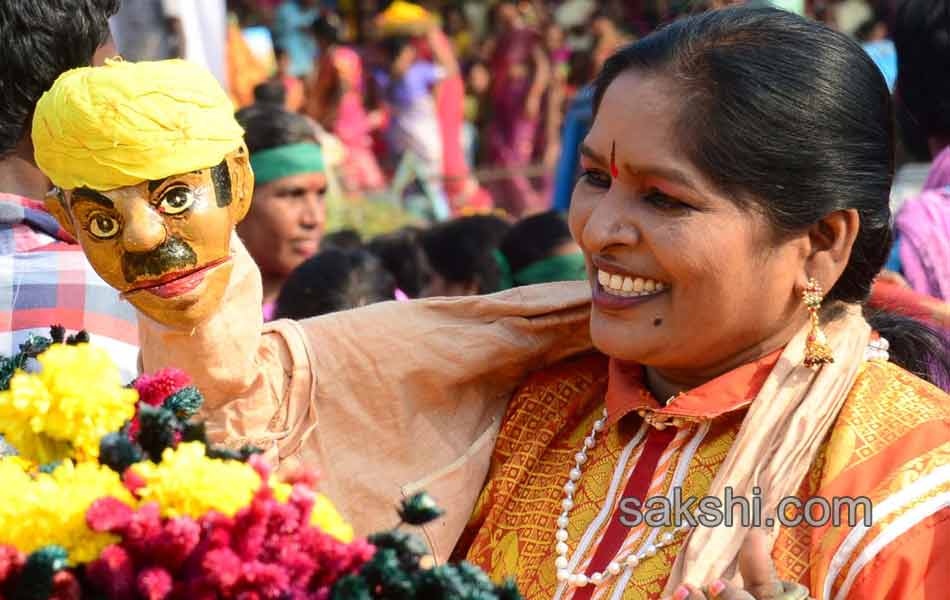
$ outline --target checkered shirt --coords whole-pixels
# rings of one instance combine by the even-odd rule
[[[118,365],[124,381],[131,381],[137,374],[138,349],[136,313],[130,304],[120,299],[117,292],[102,280],[91,267],[80,247],[44,208],[43,203],[16,195],[0,193],[0,354],[9,356],[17,352],[21,343],[31,334],[48,336],[50,325],[61,324],[71,333],[83,329],[90,333],[91,343],[105,347]]]

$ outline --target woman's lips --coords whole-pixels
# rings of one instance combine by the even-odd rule
[[[209,271],[230,260],[230,256],[216,260],[194,269],[169,273],[155,280],[137,282],[134,287],[126,292],[126,294],[141,291],[146,291],[159,297],[167,299],[183,295],[193,290],[199,286]]]
[[[308,257],[315,255],[319,250],[319,242],[315,240],[296,240],[291,243],[291,247],[294,252],[299,255]]]
[[[620,310],[648,302],[668,292],[668,288],[664,290],[637,296],[621,296],[609,293],[598,281],[592,281],[592,302],[599,308],[609,310]]]

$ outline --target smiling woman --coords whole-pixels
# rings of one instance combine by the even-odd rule
[[[596,117],[584,146],[584,174],[575,189],[569,227],[588,268],[589,281],[526,286],[491,296],[388,302],[301,321],[280,320],[260,327],[260,275],[236,239],[230,256],[233,267],[221,307],[204,323],[178,331],[141,319],[142,362],[147,370],[186,364],[208,399],[209,434],[237,448],[248,442],[267,448],[268,457],[288,470],[301,463],[320,467],[330,494],[359,531],[372,531],[394,501],[424,487],[451,510],[425,530],[434,558],[463,555],[499,580],[511,575],[527,599],[656,599],[789,600],[812,596],[825,600],[944,597],[950,576],[950,397],[933,383],[947,359],[934,336],[908,321],[897,330],[864,313],[863,302],[887,252],[892,151],[891,108],[887,85],[864,51],[843,35],[784,11],[738,7],[678,21],[617,53],[607,62],[596,86]],[[104,241],[82,238],[93,263],[119,265],[109,245],[121,239],[133,253],[177,237],[192,246],[215,238],[222,207],[211,201],[211,168],[227,155],[234,199],[227,212],[248,204],[247,160],[237,139],[187,169],[177,160],[195,139],[184,135],[159,156],[175,166],[125,183],[97,179],[130,161],[117,160],[111,143],[91,157],[85,145],[47,137],[64,129],[45,125],[60,114],[40,104],[34,129],[38,161],[61,187],[95,189],[104,197],[58,204],[64,225],[76,224],[76,211],[86,204]],[[744,496],[764,519],[774,518],[786,497],[864,497],[873,503],[872,523],[850,527],[701,528],[679,513],[666,524],[631,519],[629,507],[652,496],[719,501]],[[148,182],[202,167],[187,216],[170,214],[189,200],[164,195]],[[295,198],[319,208],[318,184],[283,186],[266,182],[275,195],[254,198],[260,208]],[[299,235],[259,237],[263,249],[310,250],[317,219],[311,215]],[[65,145],[86,158],[80,169],[45,160]],[[202,218],[199,208],[210,210],[208,232],[195,237],[187,220]],[[54,98],[77,98],[105,67]],[[193,108],[170,102],[159,117],[182,114],[193,117]],[[137,92],[128,110],[154,107]],[[207,285],[181,296],[200,298]],[[131,88],[112,80],[115,94]]]
[[[950,442],[947,394],[903,368],[938,382],[948,365],[937,335],[912,322],[903,322],[899,333],[861,310],[890,245],[888,195],[893,167],[891,103],[885,82],[860,47],[838,33],[784,11],[744,8],[718,11],[676,22],[610,57],[595,85],[595,123],[580,148],[583,173],[571,199],[570,228],[587,261],[593,300],[589,334],[600,355],[577,359],[535,375],[516,393],[502,425],[488,480],[457,551],[496,577],[514,576],[526,598],[743,598],[920,598],[949,584],[945,547],[950,541],[947,500],[916,506],[917,498],[950,496],[950,478],[939,471]],[[776,528],[764,536],[741,528],[691,528],[688,522],[666,522],[657,527],[618,518],[623,499],[674,495],[685,497],[762,495],[765,515],[773,515],[782,496],[861,495],[889,508],[888,518],[866,529]],[[916,489],[897,494],[913,470]],[[745,588],[729,581],[738,568]]]

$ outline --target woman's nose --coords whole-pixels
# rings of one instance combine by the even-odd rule
[[[582,229],[580,243],[587,252],[596,253],[615,245],[633,246],[639,242],[640,234],[637,221],[634,195],[620,191],[616,185],[599,200],[595,202]]]
[[[123,245],[126,251],[138,253],[151,251],[158,247],[165,242],[167,233],[163,219],[144,198],[135,198],[126,202],[120,211],[124,220],[123,239]]]
[[[309,194],[300,215],[300,222],[304,227],[311,228],[318,228],[324,225],[326,218],[326,210],[323,197],[319,194]]]

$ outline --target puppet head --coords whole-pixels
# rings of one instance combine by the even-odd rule
[[[183,60],[131,63],[116,60],[101,67],[78,68],[62,74],[36,105],[32,133],[36,162],[56,187],[46,199],[49,210],[79,242],[95,271],[145,315],[161,323],[180,329],[193,328],[211,315],[220,304],[231,273],[231,240],[234,227],[248,212],[254,182],[241,128],[234,119],[232,102],[209,72]]]

